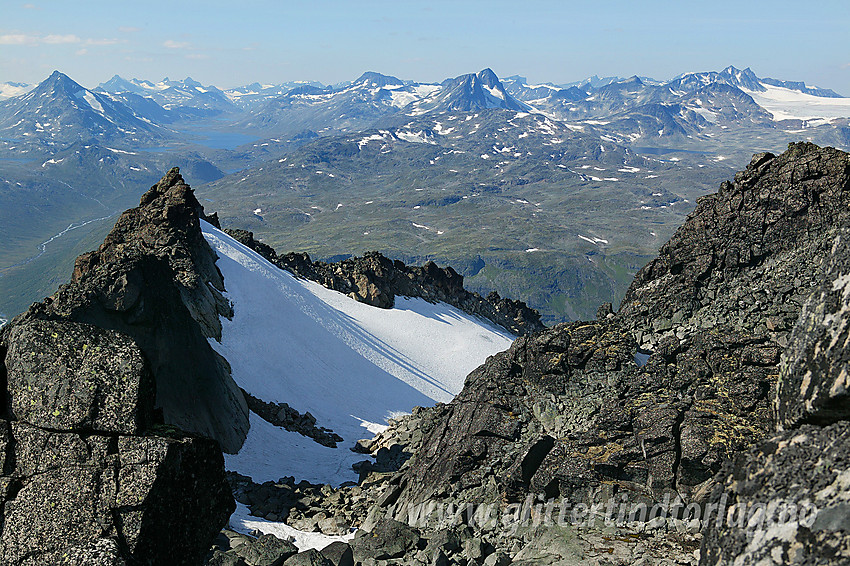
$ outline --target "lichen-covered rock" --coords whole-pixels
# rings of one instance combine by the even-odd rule
[[[288,559],[298,553],[298,549],[291,542],[280,539],[270,534],[263,534],[255,540],[244,543],[234,549],[234,554],[242,558],[248,566],[280,566]]]
[[[401,557],[416,550],[420,541],[420,536],[417,530],[405,524],[389,519],[382,519],[369,532],[359,531],[353,540],[349,543],[356,563],[364,562],[369,559],[383,560]]]
[[[153,436],[107,436],[52,432],[23,423],[1,421],[6,432],[4,477],[7,487],[1,494],[3,522],[0,537],[0,562],[11,565],[61,563],[62,556],[83,556],[109,544],[98,541],[105,538],[115,541],[123,557],[140,564],[198,564],[209,549],[210,542],[235,508],[224,473],[222,456],[214,440],[186,438],[175,439]]]
[[[154,382],[143,355],[133,340],[116,332],[103,330],[92,325],[63,321],[31,320],[11,327],[8,338],[9,347],[5,362],[7,369],[6,385],[12,394],[11,410],[15,418],[40,427],[56,430],[72,430],[132,434],[142,432],[152,422],[154,409]]]
[[[850,423],[842,422],[825,428],[807,425],[796,430],[775,434],[756,447],[725,464],[719,476],[721,481],[712,493],[711,503],[726,511],[714,515],[706,522],[700,565],[705,566],[733,564],[740,566],[768,564],[850,564]]]
[[[332,562],[316,549],[310,549],[301,552],[287,559],[283,564],[283,566],[333,566]]]
[[[322,555],[329,560],[332,566],[354,566],[353,555],[350,545],[344,542],[337,541],[330,544],[321,550]]]
[[[850,229],[843,229],[834,239],[830,255],[824,261],[825,280],[805,305],[783,358],[783,363],[775,398],[775,408],[779,426],[788,430],[801,422],[828,424],[841,420],[850,420]]]
[[[63,566],[126,566],[126,561],[122,558],[117,543],[111,539],[98,539],[97,541],[75,548],[64,550],[54,563]]]

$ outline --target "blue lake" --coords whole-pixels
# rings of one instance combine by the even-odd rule
[[[235,132],[211,131],[186,131],[185,133],[198,138],[191,140],[195,143],[215,149],[221,149],[232,150],[239,146],[258,140],[257,136],[253,136]]]

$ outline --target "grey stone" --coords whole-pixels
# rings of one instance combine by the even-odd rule
[[[850,419],[850,326],[850,229],[843,229],[835,236],[830,253],[824,260],[825,280],[808,300],[793,331],[784,356],[774,403],[779,425],[787,430],[802,422],[825,424]]]
[[[96,542],[105,536],[120,541],[133,561],[159,563],[190,563],[200,561],[234,508],[223,471],[223,459],[217,445],[211,440],[124,436],[116,437],[49,432],[24,423],[12,423],[10,435],[14,467],[7,478],[9,488],[3,494],[3,530],[0,536],[0,557],[3,563],[11,565],[25,564],[34,557],[48,558],[71,548],[83,549],[109,544]]]
[[[332,562],[316,549],[310,549],[291,556],[284,562],[284,566],[332,566]]]
[[[350,543],[354,558],[356,562],[361,562],[369,558],[380,560],[397,558],[417,549],[420,539],[419,533],[413,528],[394,520],[385,518],[380,520],[370,532],[365,532],[358,531],[358,535]]]
[[[739,564],[743,566],[766,563],[811,564],[837,564],[850,562],[850,439],[850,422],[841,422],[825,428],[806,425],[798,429],[775,434],[756,447],[737,456],[724,466],[719,476],[721,481],[712,493],[711,503],[726,510],[719,521],[713,517],[705,523],[700,564]]]
[[[133,340],[116,332],[103,330],[92,325],[63,321],[32,320],[11,326],[8,337],[9,347],[6,358],[8,388],[12,395],[12,410],[16,418],[40,427],[56,430],[75,430],[127,434],[140,433],[152,420],[154,405],[154,382],[143,355]]]
[[[298,549],[291,542],[280,539],[270,534],[263,534],[254,541],[245,543],[234,549],[235,554],[243,558],[248,566],[281,566],[288,559],[298,553]]]
[[[321,552],[330,562],[334,566],[354,566],[353,554],[351,548],[346,542],[337,541],[330,544],[321,550]]]

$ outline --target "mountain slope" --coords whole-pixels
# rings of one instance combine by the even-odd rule
[[[38,143],[49,146],[64,146],[76,141],[93,139],[115,141],[124,146],[131,144],[142,145],[167,139],[173,132],[137,115],[123,103],[104,94],[86,89],[56,70],[53,74],[28,93],[0,104],[0,135],[5,138]]]

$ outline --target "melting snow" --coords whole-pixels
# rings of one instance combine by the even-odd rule
[[[399,139],[409,142],[414,143],[421,143],[436,144],[436,142],[429,138],[429,137],[424,131],[420,131],[415,133],[398,131],[396,134]]]
[[[250,534],[256,530],[266,534],[272,534],[281,539],[286,540],[292,536],[295,546],[301,551],[312,549],[320,550],[335,541],[349,541],[354,537],[353,533],[341,536],[331,536],[318,533],[299,531],[282,522],[273,522],[263,518],[252,516],[248,507],[241,503],[237,502],[237,508],[230,518],[230,526],[234,531]]]
[[[599,243],[608,244],[608,240],[595,237],[590,238],[579,234],[578,237],[581,239],[594,244],[601,244]]]
[[[101,114],[104,114],[104,110],[102,106],[95,96],[88,90],[84,90],[82,96],[82,97],[89,105],[92,109]]]

